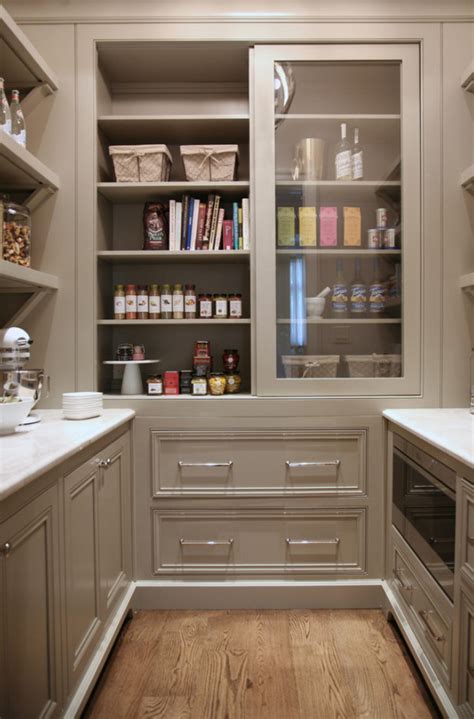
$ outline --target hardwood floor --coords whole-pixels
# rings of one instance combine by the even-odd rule
[[[229,611],[140,611],[124,628],[83,716],[92,719],[339,719],[358,717],[369,719],[426,719],[440,716],[420,679],[395,627],[387,622],[380,610],[287,610],[233,610]]]

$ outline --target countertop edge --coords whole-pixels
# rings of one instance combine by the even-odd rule
[[[3,489],[0,488],[0,502],[4,500],[24,487],[28,485],[39,477],[60,464],[64,462],[74,455],[79,453],[119,427],[133,420],[136,414],[134,410],[128,409],[113,410],[113,411],[124,412],[122,416],[110,420],[110,424],[100,429],[89,438],[85,440],[78,441],[77,444],[71,443],[65,451],[58,451],[43,461],[39,461],[30,472],[21,474],[14,484],[9,485]],[[37,414],[42,414],[40,409]]]

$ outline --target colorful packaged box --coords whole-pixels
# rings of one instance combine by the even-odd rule
[[[163,376],[164,395],[179,395],[179,371],[165,371]]]
[[[337,207],[321,206],[320,209],[320,247],[337,247]]]

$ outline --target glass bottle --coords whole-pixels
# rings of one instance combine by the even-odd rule
[[[158,284],[150,284],[148,293],[149,315],[149,319],[154,319],[152,320],[160,319],[160,309],[161,311],[160,302],[160,292]]]
[[[228,303],[226,294],[222,293],[218,293],[213,296],[214,310],[213,314],[213,318],[219,319],[228,318]]]
[[[365,317],[367,310],[367,287],[361,275],[361,262],[360,258],[355,258],[355,274],[350,286],[350,312],[353,317]]]
[[[354,132],[354,143],[352,149],[351,163],[352,173],[352,180],[360,180],[364,178],[364,173],[363,150],[359,142],[359,129],[355,127]]]
[[[368,309],[369,315],[376,316],[381,316],[385,312],[386,304],[386,286],[382,278],[380,263],[379,259],[375,257],[373,265],[373,277],[369,285],[368,292]]]
[[[137,319],[137,292],[135,284],[128,284],[126,287],[126,320],[133,320]]]
[[[11,122],[11,134],[14,140],[26,148],[26,131],[25,122],[19,99],[19,90],[13,90],[10,104]]]
[[[197,303],[195,285],[191,284],[185,285],[184,300],[184,313],[185,319],[196,319]]]
[[[145,285],[138,285],[137,302],[137,319],[148,319],[149,317],[148,287]]]
[[[126,307],[125,292],[124,285],[120,284],[115,286],[114,295],[114,319],[118,320],[122,320],[126,319],[125,310],[126,312]]]
[[[231,318],[238,319],[242,318],[242,295],[238,293],[234,293],[229,295],[228,299],[229,303],[229,315]]]
[[[169,284],[163,284],[161,290],[161,319],[172,319],[173,315],[172,309],[173,309],[172,299],[171,288]]]
[[[342,259],[337,259],[336,264],[336,279],[332,289],[332,312],[335,317],[346,317],[348,313],[348,287],[344,276]]]
[[[341,123],[341,140],[337,143],[335,153],[335,172],[336,180],[348,181],[352,179],[352,159],[351,161],[352,154],[351,147],[346,135],[347,131],[347,127],[346,123]]]
[[[212,302],[212,296],[208,294],[200,294],[199,297],[199,318],[211,318],[212,316],[213,303]]]
[[[172,315],[173,319],[184,319],[184,297],[182,284],[176,283],[173,288],[172,305]]]
[[[8,134],[11,134],[11,114],[7,99],[5,94],[4,87],[4,79],[0,77],[0,129],[1,129]]]

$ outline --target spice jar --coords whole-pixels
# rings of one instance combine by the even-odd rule
[[[199,307],[199,318],[212,318],[212,296],[209,294],[200,294],[198,299]]]
[[[139,285],[137,292],[137,319],[148,319],[149,315],[148,289],[146,285]]]
[[[119,320],[124,320],[126,317],[125,311],[126,307],[125,298],[125,290],[124,285],[120,284],[115,286],[114,293],[114,319]]]
[[[205,376],[194,376],[191,381],[192,387],[192,395],[207,395],[207,380]]]
[[[208,382],[209,386],[209,390],[211,395],[216,396],[223,395],[225,391],[226,385],[226,379],[223,373],[217,372],[213,373],[210,373]]]
[[[228,314],[228,304],[226,295],[222,293],[213,295],[213,300],[214,307],[213,318],[227,318]]]
[[[160,292],[158,284],[150,284],[148,293],[149,315],[149,319],[160,319],[160,311],[161,307],[160,298]]]
[[[234,371],[230,373],[226,373],[225,378],[226,376],[226,385],[225,392],[228,394],[235,393],[239,393],[241,384],[241,378],[238,370],[234,370]]]
[[[29,209],[27,207],[7,201],[2,201],[3,209],[3,244],[2,256],[4,260],[26,267],[30,267],[31,263],[31,217]]]
[[[229,314],[230,318],[239,319],[237,318],[242,318],[242,294],[235,293],[228,296],[229,308]]]
[[[171,319],[173,315],[172,310],[172,298],[171,289],[169,284],[163,284],[161,290],[161,319]]]
[[[237,369],[240,359],[239,355],[238,350],[234,349],[224,349],[223,357],[224,371],[227,372],[232,372]]]
[[[172,299],[172,319],[184,319],[184,298],[182,284],[174,284]]]
[[[159,395],[163,395],[163,384],[161,375],[154,375],[147,378],[147,388],[148,394]]]
[[[196,294],[195,285],[191,284],[185,285],[184,298],[184,315],[186,319],[196,319]]]
[[[126,320],[132,320],[137,319],[137,292],[135,284],[130,284],[126,286]]]
[[[180,394],[191,394],[192,390],[192,374],[193,374],[192,370],[181,370],[180,375]]]
[[[135,345],[133,348],[133,355],[132,357],[133,361],[140,361],[145,360],[145,350],[144,345]]]

